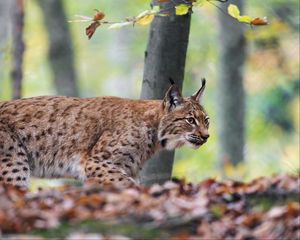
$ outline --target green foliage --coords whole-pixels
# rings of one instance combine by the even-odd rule
[[[287,83],[285,87],[277,87],[269,90],[264,94],[263,98],[267,98],[269,100],[260,105],[261,110],[265,115],[266,120],[278,126],[283,130],[291,133],[294,129],[292,115],[289,108],[288,109],[289,104],[295,96],[297,94],[299,94],[298,90],[299,80],[293,82],[291,81]]]

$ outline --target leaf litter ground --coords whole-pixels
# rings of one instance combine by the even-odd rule
[[[10,239],[45,239],[55,237],[69,239],[179,239],[223,239],[300,239],[300,176],[279,175],[271,177],[261,177],[249,183],[230,181],[219,182],[213,179],[208,179],[197,184],[186,183],[185,181],[177,180],[167,182],[163,185],[154,185],[150,187],[132,188],[124,190],[112,189],[102,189],[95,187],[84,187],[66,186],[56,189],[45,189],[34,193],[9,186],[0,185],[0,236]]]

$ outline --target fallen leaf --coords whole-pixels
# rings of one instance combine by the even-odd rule
[[[170,239],[179,239],[175,236],[182,236],[188,239],[246,239],[252,237],[258,239],[297,239],[299,233],[300,205],[297,201],[300,191],[298,184],[300,176],[279,175],[271,177],[260,177],[248,183],[238,182],[230,180],[218,181],[214,179],[208,179],[196,184],[188,183],[183,179],[176,179],[167,182],[162,185],[154,185],[150,187],[136,187],[123,190],[111,188],[102,188],[87,186],[82,187],[64,186],[57,189],[46,189],[36,192],[22,191],[17,188],[0,184],[0,233],[24,233],[40,229],[46,230],[50,228],[57,227],[64,223],[72,224],[73,222],[90,221],[116,222],[120,221],[129,222],[133,221],[137,228],[144,226],[150,226],[159,230],[176,229],[176,233],[170,231]],[[89,239],[93,237],[90,233],[81,233],[79,228],[65,237],[70,238]],[[256,206],[264,197],[270,202],[268,210]],[[103,235],[103,239],[113,239],[118,236],[109,236]],[[278,199],[284,200],[278,203]]]

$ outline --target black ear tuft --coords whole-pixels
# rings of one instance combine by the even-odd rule
[[[204,78],[202,78],[202,85],[200,89],[195,93],[191,96],[192,99],[196,101],[200,101],[201,97],[203,94],[206,84],[206,79]]]
[[[205,87],[206,83],[206,79],[204,78],[202,78],[202,86],[200,87]]]

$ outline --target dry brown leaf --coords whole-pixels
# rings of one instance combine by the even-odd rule
[[[89,25],[86,29],[86,35],[87,35],[90,40],[91,38],[95,32],[97,28],[101,25],[100,22],[96,21],[95,21]]]
[[[104,13],[96,9],[95,8],[96,13],[93,18],[94,21],[99,21],[103,19],[104,19],[105,15]]]
[[[268,21],[266,17],[262,18],[257,18],[253,19],[250,23],[251,25],[260,26],[268,25]]]
[[[300,204],[291,200],[280,206],[273,205],[269,211],[263,210],[255,210],[248,199],[257,196],[272,194],[292,193],[296,197],[300,192],[298,185],[300,176],[279,176],[258,178],[249,183],[244,183],[232,181],[226,181],[220,182],[213,179],[208,179],[198,184],[187,183],[183,180],[170,181],[161,186],[155,185],[149,188],[144,187],[121,190],[111,188],[100,189],[95,186],[78,188],[68,186],[52,190],[44,190],[34,193],[25,191],[9,186],[0,185],[0,232],[24,232],[36,229],[46,229],[57,226],[63,221],[77,222],[79,221],[99,219],[103,221],[117,219],[139,219],[138,227],[142,222],[153,224],[158,227],[169,225],[175,220],[176,226],[192,224],[193,228],[189,228],[180,236],[193,238],[218,239],[244,239],[253,236],[257,238],[272,237],[276,239],[294,239],[299,232]]]

